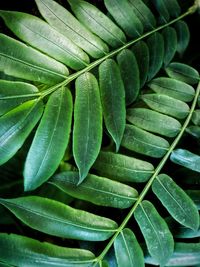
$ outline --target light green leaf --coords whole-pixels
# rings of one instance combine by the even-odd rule
[[[149,51],[149,64],[148,81],[149,81],[158,73],[162,66],[164,57],[164,41],[163,37],[160,33],[156,32],[150,36],[147,40],[147,43]]]
[[[85,27],[68,11],[63,7],[56,2],[51,0],[35,0],[39,10],[42,15],[49,24],[59,32],[64,35],[77,45],[87,52],[91,56],[94,58],[98,58],[104,56],[108,52],[108,48],[106,44],[99,38],[93,34]]]
[[[25,162],[24,175],[24,186],[26,191],[33,190],[40,186],[43,183],[55,172],[59,165],[59,164],[63,157],[68,143],[71,129],[72,111],[72,98],[71,94],[69,90],[65,88],[60,88],[51,95],[49,99],[45,108],[44,114],[42,118],[33,140],[32,144],[29,151]]]
[[[113,139],[116,145],[116,150],[118,151],[123,136],[125,125],[126,116],[125,103],[125,91],[122,79],[119,68],[115,62],[115,61],[111,59],[106,59],[99,67],[99,72],[100,90],[103,109],[104,120],[107,129],[109,133]]]
[[[184,167],[192,170],[198,172],[200,172],[200,156],[189,151],[185,149],[177,149],[173,151],[170,157],[170,160],[175,163],[179,165],[184,166]]]
[[[177,34],[178,43],[177,48],[177,52],[182,56],[188,46],[190,39],[190,32],[187,23],[181,20],[180,20],[174,24]]]
[[[117,237],[114,242],[115,255],[117,260],[118,266],[119,267],[125,267],[123,266],[130,267],[136,266],[139,267],[144,267],[144,259],[143,252],[134,234],[130,229],[126,228],[117,236]]]
[[[168,141],[161,137],[155,135],[139,128],[135,126],[130,125],[126,125],[125,131],[124,134],[121,145],[126,148],[141,154],[147,155],[152,157],[159,158],[165,155],[169,148],[169,144]]]
[[[181,81],[179,81],[175,79],[162,77],[160,77],[151,81],[148,85],[153,91],[159,94],[167,95],[174,98],[178,99],[185,102],[189,102],[193,100],[195,93],[195,91],[193,87]]]
[[[137,42],[134,46],[132,46],[131,50],[133,51],[137,61],[139,69],[140,79],[140,87],[143,87],[147,79],[147,77],[149,69],[149,59],[150,61],[149,55],[149,51],[148,47],[146,43],[142,41],[139,41],[141,42]]]
[[[80,179],[79,183],[82,182],[87,175],[90,168],[96,159],[100,150],[102,138],[102,110],[100,98],[99,87],[96,78],[90,73],[86,73],[78,77],[76,81],[76,94],[74,112],[74,118],[73,141],[73,154],[77,165],[79,169]]]
[[[39,92],[38,91],[37,87],[30,84],[22,82],[17,82],[4,80],[0,80],[0,116],[1,116],[24,102],[29,100],[35,97],[31,97],[31,94]],[[22,95],[28,95],[30,94],[30,97],[22,97]]]
[[[164,40],[164,61],[163,59],[164,66],[166,66],[170,63],[174,56],[176,52],[177,48],[177,35],[175,29],[171,27],[166,27],[162,32],[162,33]]]
[[[0,248],[1,246],[0,255],[0,260],[6,263],[16,265],[14,266],[27,267],[25,266],[33,267],[37,266],[40,267],[49,266],[64,267],[62,266],[71,267],[72,265],[75,267],[88,266],[92,266],[92,262],[95,258],[94,254],[89,251],[81,249],[67,248],[59,246],[45,242],[41,242],[37,240],[23,236],[11,234],[0,233]]]
[[[164,206],[175,220],[176,220],[181,224],[190,228],[194,230],[197,230],[199,226],[199,216],[198,211],[194,203],[184,191],[167,175],[163,174],[162,174],[157,177],[152,186],[153,191]]]
[[[179,132],[181,128],[181,126],[180,122],[173,118],[163,114],[144,108],[135,108],[131,109],[127,109],[127,120],[132,123],[138,127],[148,131],[160,134],[168,137],[172,137],[176,136]]]
[[[200,77],[198,71],[190,66],[182,63],[174,62],[173,62],[165,69],[169,77],[182,81],[189,84],[197,84],[200,79]]]
[[[105,240],[109,238],[117,229],[117,225],[114,221],[107,218],[98,216],[82,210],[75,209],[71,207],[60,202],[36,196],[28,196],[12,199],[0,199],[0,203],[10,210],[15,216],[28,226],[41,232],[47,233],[47,234],[64,238],[71,238],[80,240],[99,241]]]
[[[135,212],[135,218],[140,227],[141,230],[146,242],[148,250],[151,256],[162,266],[166,264],[170,258],[173,252],[174,248],[174,244],[173,237],[166,223],[156,210],[154,206],[148,201],[143,201],[138,207]]]
[[[197,109],[193,112],[192,117],[192,121],[195,125],[200,126],[200,109]]]
[[[121,27],[126,33],[129,37],[135,38],[141,35],[143,31],[143,26],[140,20],[136,15],[133,8],[132,7],[128,0],[122,0],[124,1],[118,0],[104,0],[105,5],[107,9],[112,16],[115,20]]]
[[[92,32],[98,36],[106,42],[113,47],[117,47],[121,45],[126,42],[126,38],[124,34],[120,28],[115,24],[112,21],[112,20],[105,15],[98,9],[93,5],[85,1],[79,0],[68,0],[69,4],[70,4],[71,8],[78,19],[81,22]]]
[[[0,11],[0,15],[4,20],[7,26],[22,40],[39,50],[43,52],[68,66],[73,69],[78,70],[85,67],[89,62],[89,57],[74,43],[69,39],[55,30],[45,22],[38,18],[34,16],[24,13],[20,12],[4,11]]]
[[[161,113],[163,113],[172,116],[176,118],[181,119],[185,118],[188,115],[190,107],[184,102],[171,97],[166,95],[158,94],[145,94],[141,96],[141,99],[152,109]]]
[[[0,133],[0,166],[14,156],[15,154],[21,147],[32,130],[40,118],[42,114],[43,109],[43,105],[41,101],[35,100],[31,100],[24,103],[0,117],[0,126],[1,124]]]
[[[52,85],[63,81],[67,77],[68,73],[68,69],[64,65],[32,48],[27,46],[21,42],[18,41],[3,34],[0,34],[0,40],[1,44],[0,49],[0,71],[3,71],[5,74],[33,81],[37,81],[41,83],[48,84]]]
[[[128,105],[135,101],[139,93],[140,85],[139,69],[138,66],[137,61],[134,55],[130,50],[126,49],[125,49],[119,53],[117,57],[117,60],[120,68],[121,74],[123,81],[125,90],[126,104]]]
[[[152,164],[146,161],[143,161],[136,158],[126,156],[121,154],[109,152],[105,152],[101,151],[98,157],[93,166],[94,169],[98,171],[102,176],[108,177],[114,180],[118,180],[124,182],[137,182],[135,183],[143,182],[147,181],[151,176],[154,170],[154,168]]]
[[[98,205],[113,207],[122,209],[130,207],[136,200],[138,196],[138,192],[133,188],[124,184],[105,178],[94,175],[89,174],[83,182],[77,187],[77,183],[79,179],[78,172],[72,171],[64,172],[54,175],[50,182],[68,194],[76,198],[88,201]]]

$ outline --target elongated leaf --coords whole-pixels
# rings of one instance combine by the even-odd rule
[[[163,218],[159,215],[154,206],[148,201],[143,201],[140,206],[136,209],[135,214],[135,218],[140,227],[141,230],[146,242],[150,255],[161,265],[165,265],[168,261],[173,253],[174,245],[173,237],[170,231],[169,230],[167,225]]]
[[[38,91],[37,87],[30,84],[22,82],[16,82],[12,81],[0,80],[0,116],[4,114],[14,108],[26,101],[30,100],[30,99],[34,97],[31,97],[31,94],[39,92]],[[30,97],[23,97],[21,96],[25,94],[30,94]]]
[[[171,27],[166,27],[162,32],[162,34],[164,38],[164,61],[163,59],[164,66],[166,66],[170,63],[174,56],[176,52],[177,48],[177,35],[175,29]]]
[[[126,110],[125,109],[125,91],[119,68],[113,59],[108,59],[102,63],[99,68],[99,72],[100,90],[103,109],[104,120],[107,129],[109,133],[113,139],[116,145],[116,150],[118,150],[121,142],[124,131],[126,118],[125,117]]]
[[[185,149],[177,149],[173,151],[170,157],[170,160],[175,163],[179,165],[184,166],[184,167],[192,170],[198,172],[200,172],[200,156],[189,151]]]
[[[102,110],[100,98],[99,87],[96,79],[93,75],[89,73],[85,73],[79,77],[76,81],[76,94],[74,116],[73,144],[73,154],[77,165],[79,169],[80,179],[79,183],[82,182],[87,175],[90,168],[96,159],[100,150],[101,143],[102,139]]]
[[[97,205],[108,206],[112,207],[121,208],[121,209],[130,207],[135,201],[138,196],[138,192],[134,188],[112,180],[94,175],[88,175],[81,185],[77,186],[77,182],[79,177],[77,172],[70,171],[66,172],[63,172],[54,176],[49,182],[52,183],[65,192],[70,195],[76,198],[85,200],[93,203]]]
[[[174,24],[177,34],[178,41],[177,52],[182,56],[188,46],[190,39],[190,32],[187,24],[186,23],[186,22],[180,20]]]
[[[9,235],[1,232],[0,237],[0,248],[1,246],[0,255],[0,260],[4,262],[17,266],[26,267],[24,266],[34,267],[37,265],[38,267],[49,266],[53,266],[60,267],[64,266],[68,267],[72,266],[72,265],[76,267],[81,266],[92,266],[92,261],[95,257],[94,254],[89,251],[81,249],[67,248],[62,247],[45,242],[43,243],[28,237],[12,234]]]
[[[181,9],[179,4],[177,0],[172,0],[170,1],[165,1],[166,6],[168,11],[170,15],[170,17],[174,17],[174,18],[178,17],[181,13]]]
[[[45,22],[34,16],[27,14],[19,12],[4,11],[0,11],[0,15],[4,20],[6,24],[18,37],[32,46],[38,49],[75,70],[78,70],[85,67],[89,62],[89,57],[76,45],[69,39],[55,30]]]
[[[182,63],[174,62],[173,61],[166,69],[166,71],[169,77],[182,81],[189,84],[194,84],[198,83],[198,82],[200,78],[198,71],[190,66]]]
[[[163,174],[160,174],[154,182],[152,186],[153,191],[168,211],[174,219],[185,226],[186,226],[194,230],[197,230],[199,226],[199,216],[198,211],[194,203],[182,189],[167,175]]]
[[[174,98],[178,99],[185,102],[190,102],[194,98],[195,92],[194,88],[191,86],[181,81],[176,80],[171,78],[160,77],[151,81],[148,85],[153,91],[159,94],[167,95]]]
[[[131,48],[134,53],[138,64],[140,77],[140,87],[143,87],[147,79],[147,77],[149,69],[149,59],[150,61],[149,55],[149,51],[148,47],[146,43],[142,41],[138,42]]]
[[[103,13],[93,5],[85,1],[79,0],[68,0],[69,3],[72,9],[76,16],[79,20],[81,22],[90,30],[110,45],[114,47],[116,47],[122,45],[126,40],[126,38],[124,34],[120,28],[115,24]]]
[[[148,162],[140,160],[136,158],[130,157],[120,154],[118,154],[110,152],[105,152],[101,151],[98,157],[93,166],[94,169],[98,171],[98,173],[102,174],[103,176],[108,177],[114,180],[133,182],[144,182],[148,180],[152,174],[154,170],[154,168],[152,164]]]
[[[126,228],[118,235],[114,242],[115,253],[118,265],[118,267],[125,267],[123,266],[130,267],[136,266],[139,267],[144,267],[144,263],[143,252],[134,234],[130,229]]]
[[[40,12],[47,22],[56,29],[56,30],[64,35],[77,45],[87,52],[91,56],[95,58],[101,57],[108,52],[108,48],[106,44],[99,38],[93,34],[85,27],[68,11],[63,7],[54,1],[50,0],[35,0]]]
[[[132,123],[138,127],[146,130],[152,132],[160,134],[165,136],[172,137],[176,136],[179,132],[181,128],[181,126],[180,122],[175,119],[163,114],[157,113],[159,112],[154,111],[144,108],[135,108],[131,109],[127,109],[127,120]]]
[[[1,124],[0,133],[0,165],[1,165],[10,159],[18,150],[23,144],[26,139],[42,115],[43,107],[41,101],[35,100],[31,100],[26,102],[7,113],[0,118],[0,126]]]
[[[196,109],[193,113],[192,117],[192,121],[195,125],[200,126],[200,109]]]
[[[121,145],[126,148],[133,151],[146,155],[153,157],[158,158],[162,157],[167,151],[169,147],[169,143],[164,139],[160,137],[150,133],[135,126],[130,125],[126,125],[125,131],[124,134]]]
[[[134,55],[130,50],[126,49],[125,49],[117,55],[117,60],[120,68],[121,74],[123,81],[125,90],[126,104],[128,105],[135,101],[139,93],[140,85],[139,69],[138,66],[137,61]]]
[[[131,5],[128,0],[122,0],[124,1],[116,0],[104,0],[105,5],[109,12],[115,20],[121,27],[126,33],[129,36],[134,38],[139,36],[142,34],[143,30],[143,26],[141,22],[138,18],[134,12]]]
[[[195,204],[198,210],[200,210],[200,197],[199,199],[200,194],[200,190],[185,190],[185,191],[193,201]]]
[[[14,215],[30,227],[32,228],[51,235],[66,238],[71,238],[75,239],[84,240],[99,241],[108,239],[115,231],[118,225],[113,221],[104,217],[102,217],[80,210],[75,209],[71,207],[60,202],[36,196],[28,196],[12,199],[0,199],[0,203],[10,210]]]
[[[147,39],[147,43],[149,51],[149,64],[148,81],[149,81],[156,75],[161,68],[163,63],[164,55],[164,41],[163,36],[159,33],[157,32],[153,34]]]
[[[64,65],[49,57],[30,47],[3,34],[0,34],[0,40],[1,44],[0,49],[0,71],[3,71],[5,74],[25,79],[33,81],[37,81],[46,84],[54,84],[60,82],[64,80],[68,74],[68,69]]]
[[[26,191],[35,189],[43,183],[54,173],[63,157],[67,146],[71,129],[72,109],[72,98],[71,94],[69,90],[65,88],[61,88],[53,93],[50,97],[46,106],[43,117],[37,130],[31,146],[26,159],[24,173],[24,186]]]
[[[200,127],[198,126],[192,125],[186,128],[186,132],[193,137],[197,139],[199,139],[200,137]]]
[[[161,23],[165,23],[169,21],[170,17],[170,16],[166,2],[168,1],[162,0],[152,0],[152,2],[154,5],[156,9],[160,15],[160,21]]]

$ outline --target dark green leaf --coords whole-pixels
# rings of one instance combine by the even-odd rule
[[[136,266],[139,267],[144,267],[144,263],[143,252],[134,234],[130,229],[126,228],[125,228],[117,237],[114,242],[115,253],[118,265],[118,267],[125,267],[123,266],[130,267]]]
[[[192,136],[198,139],[200,139],[200,127],[198,126],[190,125],[192,126],[190,126],[186,128],[186,132]]]
[[[122,79],[119,68],[115,62],[115,61],[111,59],[107,59],[100,65],[99,70],[100,91],[103,109],[104,118],[106,127],[109,133],[113,139],[116,145],[116,150],[118,151],[123,136],[125,125],[126,116],[125,103],[125,91]]]
[[[113,221],[107,218],[94,215],[88,212],[76,209],[73,208],[60,202],[36,196],[29,196],[12,199],[0,199],[0,203],[10,210],[14,215],[24,223],[30,227],[37,230],[51,235],[60,237],[65,238],[70,238],[82,240],[99,241],[106,240],[115,232],[117,228],[117,224]]]
[[[192,117],[192,121],[195,125],[200,126],[200,109],[197,109],[193,112]]]
[[[96,159],[100,150],[102,138],[102,110],[100,98],[99,87],[96,78],[90,73],[86,73],[78,77],[76,81],[76,93],[74,113],[74,118],[73,141],[73,154],[77,165],[79,169],[80,178],[79,183],[82,182],[87,175],[90,168]]]
[[[199,198],[200,194],[200,190],[185,190],[185,191],[190,197],[194,202],[198,210],[200,210],[200,196]]]
[[[164,1],[167,8],[168,12],[170,16],[171,17],[175,17],[175,18],[179,16],[181,13],[181,9],[179,4],[177,0],[166,0]]]
[[[187,24],[186,23],[186,22],[180,20],[174,24],[177,34],[178,45],[177,46],[177,52],[182,56],[188,46],[190,39],[190,32]]]
[[[170,17],[170,16],[167,5],[167,1],[163,0],[152,0],[152,2],[160,15],[160,19],[161,23],[165,23],[169,21]]]
[[[164,66],[166,66],[170,63],[174,56],[176,52],[177,48],[177,35],[175,29],[171,27],[166,27],[162,32],[162,33],[164,40],[164,61],[163,59]]]

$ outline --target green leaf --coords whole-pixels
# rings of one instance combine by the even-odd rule
[[[138,196],[138,192],[133,188],[124,184],[105,178],[94,175],[89,174],[83,182],[77,187],[77,182],[79,178],[78,172],[69,171],[67,172],[63,172],[56,175],[50,180],[50,182],[68,194],[76,198],[91,202],[97,205],[113,207],[122,209],[130,207],[136,200]]]
[[[38,91],[37,87],[34,86],[30,84],[22,82],[17,82],[4,80],[0,80],[0,116],[1,116],[9,111],[14,108],[18,106],[24,102],[29,100],[32,98],[31,95],[32,94],[37,93]],[[22,95],[28,95],[26,94],[30,95],[30,97],[22,97]]]
[[[143,26],[141,22],[134,12],[134,10],[128,0],[122,0],[124,1],[116,0],[104,0],[105,5],[107,9],[112,16],[118,24],[124,30],[127,35],[133,38],[135,38],[141,35],[143,31]]]
[[[176,79],[161,77],[160,77],[151,81],[148,85],[153,91],[159,94],[167,95],[176,99],[178,99],[185,102],[189,102],[193,100],[195,93],[195,91],[193,87],[181,81],[176,80]]]
[[[15,154],[21,147],[30,133],[37,123],[40,118],[42,114],[43,109],[43,105],[41,101],[35,100],[31,100],[24,103],[0,117],[0,126],[1,124],[0,132],[0,166],[14,156]]]
[[[174,17],[174,18],[178,17],[181,13],[181,9],[179,4],[177,0],[172,0],[168,1],[165,1],[165,4],[169,13],[170,17]]]
[[[179,165],[184,166],[184,167],[192,170],[198,172],[200,172],[200,156],[189,151],[185,149],[175,149],[172,153],[170,157],[170,160],[175,163]]]
[[[93,5],[85,1],[79,0],[68,0],[69,4],[70,4],[71,8],[78,19],[81,22],[92,32],[98,36],[106,42],[113,47],[117,47],[121,45],[126,42],[126,38],[124,34],[120,28],[115,24],[112,21],[112,20],[105,15],[98,9]]]
[[[26,267],[24,266],[34,267],[36,266],[41,267],[46,266],[50,266],[63,267],[61,266],[71,267],[72,265],[76,267],[87,266],[92,266],[92,262],[95,258],[94,254],[89,251],[81,249],[67,248],[59,246],[45,242],[40,242],[37,240],[23,236],[11,234],[0,233],[0,248],[1,246],[0,255],[0,260],[6,263],[16,265],[14,266]]]
[[[165,155],[169,148],[169,145],[168,141],[162,138],[139,128],[135,126],[130,125],[126,125],[125,131],[124,134],[121,145],[126,148],[141,154],[147,155],[152,157],[159,158]]]
[[[163,113],[174,117],[179,119],[183,119],[184,118],[188,115],[189,111],[189,106],[184,102],[171,97],[166,95],[158,94],[143,94],[141,97],[142,100],[152,109],[161,113]]]
[[[190,66],[182,63],[174,62],[173,62],[165,69],[169,77],[182,81],[189,84],[194,84],[198,83],[198,82],[200,78],[198,71]]]
[[[173,253],[174,245],[173,237],[166,223],[156,210],[154,206],[148,201],[143,201],[140,206],[136,209],[135,214],[135,218],[140,227],[141,230],[144,237],[150,254],[159,264],[160,265],[165,265],[168,261]]]
[[[71,94],[69,90],[65,88],[61,88],[54,92],[50,97],[45,108],[44,114],[42,118],[33,140],[32,144],[29,151],[25,162],[24,175],[24,186],[26,191],[33,190],[40,186],[43,183],[55,172],[58,166],[64,155],[69,139],[71,129],[72,111],[72,98]]]
[[[98,58],[104,56],[108,52],[108,48],[106,44],[99,38],[93,34],[85,27],[68,11],[63,7],[56,2],[51,0],[35,0],[39,10],[41,14],[49,24],[59,32],[68,38],[78,46],[85,50],[88,54],[94,58]]]
[[[200,210],[200,197],[199,199],[200,194],[200,190],[185,190],[185,191],[193,201],[195,204],[198,210]]]
[[[125,103],[125,91],[122,79],[119,68],[115,62],[115,61],[111,59],[106,59],[99,67],[99,72],[100,90],[103,109],[103,112],[105,124],[108,131],[114,141],[116,145],[116,151],[118,151],[123,136],[125,125],[126,116]]]
[[[86,73],[78,77],[76,81],[76,94],[74,112],[74,118],[73,141],[73,154],[77,165],[79,169],[80,178],[79,183],[82,182],[87,175],[90,168],[96,159],[100,150],[102,138],[102,110],[100,98],[99,87],[96,78],[90,73]]]
[[[152,132],[169,137],[173,137],[177,135],[179,132],[181,128],[181,126],[180,122],[175,119],[163,114],[157,113],[159,112],[154,111],[144,108],[134,108],[132,109],[128,109],[127,112],[127,120],[132,123],[138,127],[146,130]]]
[[[121,154],[109,152],[105,152],[101,151],[98,157],[93,166],[94,169],[98,171],[102,176],[108,177],[114,180],[118,180],[124,182],[137,182],[135,183],[145,182],[150,178],[154,170],[154,168],[152,164],[146,161],[143,161],[136,158],[126,156]]]
[[[133,46],[132,46],[131,50],[133,51],[136,58],[139,69],[140,79],[140,87],[143,87],[147,79],[147,77],[149,69],[149,59],[150,61],[149,51],[148,47],[146,43],[142,41],[139,42],[138,42]]]
[[[41,232],[47,233],[47,234],[64,238],[71,238],[80,240],[99,241],[105,240],[109,238],[117,229],[117,225],[114,221],[107,218],[98,216],[82,210],[75,209],[71,207],[60,202],[36,196],[28,196],[12,199],[0,199],[0,203],[10,210],[15,216],[28,226]]]
[[[190,39],[190,32],[187,23],[181,20],[180,20],[174,24],[177,34],[178,45],[177,46],[177,52],[182,56],[188,46]]]
[[[0,40],[1,44],[0,49],[0,71],[3,71],[5,74],[33,81],[37,81],[41,83],[48,84],[52,85],[61,82],[66,78],[69,73],[67,67],[53,59],[47,56],[32,48],[27,46],[21,42],[18,41],[3,34],[0,34]]]
[[[197,230],[199,226],[199,216],[198,211],[194,203],[184,191],[167,175],[163,174],[162,174],[157,177],[152,186],[153,191],[164,206],[175,220],[176,220],[181,224],[190,228],[194,230]]]
[[[200,127],[198,126],[192,125],[186,128],[186,132],[191,135],[191,136],[197,138],[195,139],[199,139],[200,137]]]
[[[164,57],[164,41],[163,37],[160,33],[156,32],[150,36],[147,40],[147,43],[149,51],[149,64],[148,81],[149,81],[158,73],[162,66]]]
[[[117,237],[114,242],[115,253],[118,265],[118,267],[125,267],[123,266],[130,267],[136,266],[139,267],[144,267],[144,263],[143,252],[134,234],[130,229],[126,228],[117,236]]]
[[[74,43],[69,39],[55,30],[45,22],[38,18],[34,16],[25,13],[8,11],[0,11],[0,15],[4,20],[7,26],[22,40],[39,50],[43,52],[73,69],[78,70],[85,67],[89,62],[89,57]]]
[[[152,0],[152,2],[154,5],[156,9],[160,15],[160,19],[161,23],[167,23],[169,21],[170,17],[169,11],[166,3],[168,2],[164,0]]]
[[[195,125],[200,126],[200,109],[197,109],[193,112],[192,117],[192,121]]]
[[[164,40],[164,61],[163,59],[164,66],[166,66],[170,63],[174,56],[176,52],[177,48],[177,35],[175,29],[171,27],[166,27],[162,32],[162,33]]]
[[[130,50],[126,49],[122,50],[117,56],[117,60],[119,65],[121,74],[123,81],[125,90],[126,104],[127,105],[128,105],[135,101],[139,93],[140,85],[139,69],[138,66],[137,61],[134,55]]]

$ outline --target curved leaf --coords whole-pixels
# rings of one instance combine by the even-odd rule
[[[171,0],[169,1],[165,1],[166,6],[168,11],[170,15],[170,17],[175,17],[175,18],[179,16],[181,13],[181,9],[179,4],[177,0]]]
[[[177,52],[182,56],[188,46],[190,39],[190,32],[187,23],[183,21],[180,20],[174,24],[177,34],[178,43],[177,48]]]
[[[136,182],[138,183],[147,181],[151,176],[154,170],[154,168],[152,164],[148,162],[140,160],[136,158],[130,157],[116,153],[109,152],[105,152],[101,151],[98,157],[93,166],[94,169],[98,171],[102,176],[108,177],[114,180],[117,180],[125,182]]]
[[[24,186],[26,191],[35,189],[47,180],[56,170],[58,166],[64,155],[69,139],[71,129],[72,109],[72,98],[71,94],[69,90],[65,88],[61,88],[54,92],[50,97],[45,108],[44,114],[35,135],[31,146],[26,159],[24,171]]]
[[[67,248],[59,246],[44,242],[40,242],[31,238],[13,234],[9,234],[0,233],[0,248],[1,246],[0,255],[0,260],[4,262],[17,266],[26,267],[24,266],[35,267],[36,265],[39,267],[50,266],[63,267],[61,266],[71,267],[72,265],[75,267],[88,266],[92,266],[92,262],[95,258],[94,254],[89,251],[81,249]]]
[[[153,191],[168,211],[174,219],[185,226],[186,226],[194,230],[197,230],[199,226],[199,216],[198,211],[194,203],[182,189],[167,175],[163,174],[162,174],[157,177],[152,186]]]
[[[113,221],[107,218],[98,216],[84,211],[75,209],[71,207],[60,202],[36,196],[29,196],[12,199],[0,199],[0,203],[10,210],[14,215],[24,223],[30,227],[37,230],[51,235],[60,237],[65,238],[70,238],[82,240],[99,241],[106,240],[114,233],[117,228],[117,224]]]
[[[162,33],[164,40],[164,61],[163,59],[164,66],[166,66],[170,63],[174,56],[176,52],[177,48],[177,35],[175,29],[171,27],[166,27],[162,32]]]
[[[154,206],[148,201],[143,201],[140,206],[136,209],[135,214],[135,218],[140,227],[141,230],[144,237],[150,254],[159,264],[160,265],[164,265],[167,263],[171,256],[173,252],[174,248],[174,244],[173,237],[170,231],[169,230],[167,225],[163,218],[159,215]]]
[[[121,45],[126,41],[126,37],[122,31],[117,25],[112,22],[112,20],[105,15],[98,9],[93,5],[85,1],[79,0],[68,0],[69,3],[73,11],[79,20],[81,22],[90,30],[106,42],[113,47],[116,47]]]
[[[67,77],[68,73],[68,69],[64,65],[32,48],[27,46],[21,42],[18,41],[3,34],[0,34],[0,40],[1,44],[0,49],[0,71],[3,71],[5,74],[21,78],[28,80],[41,82],[45,84],[50,84],[50,85],[61,82]]]
[[[192,121],[195,125],[200,126],[200,109],[196,109],[193,113],[192,117]]]
[[[169,21],[170,17],[169,10],[168,11],[167,1],[163,0],[152,0],[152,2],[154,5],[156,9],[160,15],[160,19],[161,23],[165,23]]]
[[[123,266],[130,267],[136,266],[139,267],[144,267],[144,263],[143,252],[134,234],[130,229],[126,228],[125,228],[117,237],[114,242],[115,254],[117,261],[118,267],[125,267]]]
[[[76,94],[74,112],[74,118],[73,141],[73,154],[77,165],[79,169],[80,179],[79,183],[82,182],[87,175],[90,168],[96,159],[100,150],[102,138],[102,110],[100,98],[99,87],[96,78],[90,73],[86,73],[78,77],[76,81]]]
[[[138,192],[133,188],[124,184],[105,178],[94,175],[89,174],[83,182],[77,187],[77,182],[79,177],[77,172],[69,171],[67,172],[63,172],[54,176],[49,182],[53,184],[68,194],[76,198],[85,200],[93,203],[97,205],[108,206],[122,209],[130,207],[136,200],[138,196]]]
[[[141,154],[147,155],[152,157],[159,158],[165,155],[169,148],[169,142],[164,139],[160,137],[150,133],[135,126],[130,125],[126,125],[125,131],[124,134],[121,145],[126,148]]]
[[[0,11],[0,15],[4,20],[7,26],[22,40],[26,42],[32,46],[70,67],[73,69],[78,70],[85,67],[89,62],[89,57],[74,43],[69,39],[55,30],[50,26],[46,23],[40,19],[34,16],[24,13],[20,12],[4,11]]]
[[[199,199],[200,194],[200,190],[185,190],[185,191],[193,201],[195,204],[198,210],[200,210],[200,197]]]
[[[94,58],[98,58],[104,56],[108,52],[108,48],[106,44],[99,38],[93,34],[85,27],[68,11],[63,7],[56,2],[51,0],[35,0],[39,10],[42,15],[49,24],[59,32],[64,35],[77,45],[87,52],[91,56]]]
[[[125,91],[119,68],[118,67],[114,60],[110,59],[106,59],[99,67],[99,72],[100,90],[103,109],[103,113],[106,127],[109,133],[113,139],[116,145],[116,149],[118,152],[122,138],[124,132],[126,116],[125,103]]]
[[[30,133],[37,123],[40,118],[42,114],[43,109],[43,105],[41,101],[35,100],[31,100],[24,103],[0,117],[0,126],[1,124],[0,131],[0,166],[4,163],[14,156],[14,155],[23,144]]]

